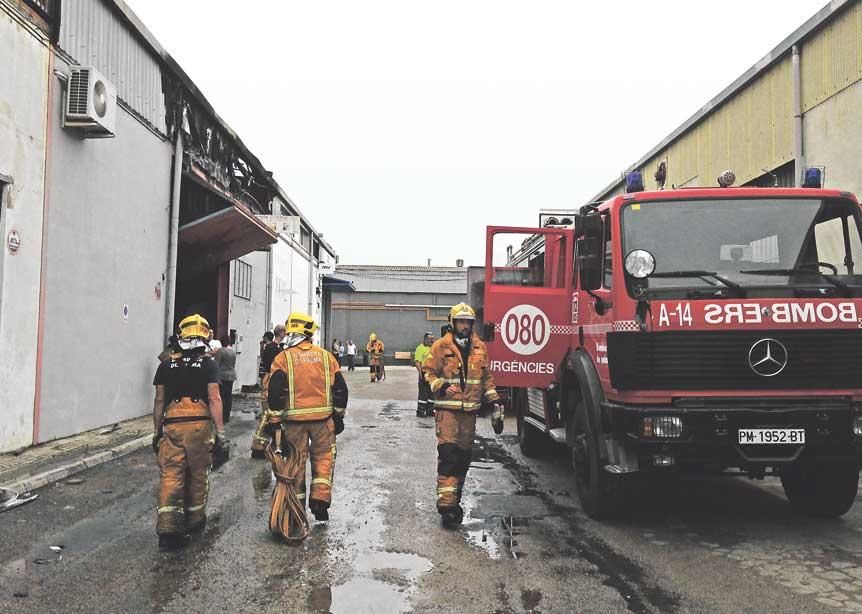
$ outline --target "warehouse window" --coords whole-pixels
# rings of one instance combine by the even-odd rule
[[[234,296],[251,301],[252,287],[252,266],[241,260],[236,260],[234,270]]]

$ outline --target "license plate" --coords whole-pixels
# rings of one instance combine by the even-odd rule
[[[783,444],[796,445],[805,443],[805,429],[740,429],[738,432],[738,443],[743,445],[748,444],[760,445],[769,444]]]

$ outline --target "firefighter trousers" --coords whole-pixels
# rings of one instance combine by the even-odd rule
[[[212,450],[215,442],[210,420],[165,424],[158,451],[158,462],[160,470],[160,479],[158,501],[157,534],[181,534],[200,527],[205,523],[209,473],[212,462]]]
[[[329,504],[331,502],[335,462],[337,453],[336,446],[335,426],[332,417],[324,420],[304,421],[288,421],[281,424],[283,438],[291,443],[301,456],[300,464],[304,467],[309,457],[311,461],[311,473],[312,479],[308,498]],[[305,473],[303,471],[302,478],[297,484],[296,491],[298,498],[304,502],[306,496]]]
[[[437,498],[437,509],[441,512],[459,505],[461,499],[464,482],[471,462],[472,448],[476,425],[476,413],[470,412],[445,410],[438,408],[435,417],[438,455]]]

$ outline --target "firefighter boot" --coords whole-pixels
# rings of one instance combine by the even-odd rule
[[[442,508],[438,510],[441,516],[441,520],[444,527],[454,527],[462,524],[464,512],[460,505],[457,505],[452,507]]]
[[[163,551],[170,551],[179,549],[185,546],[188,541],[184,535],[173,533],[159,534],[159,549]]]
[[[315,518],[318,521],[324,522],[329,520],[329,515],[328,511],[329,503],[327,502],[314,499],[310,499],[309,503],[309,507]]]

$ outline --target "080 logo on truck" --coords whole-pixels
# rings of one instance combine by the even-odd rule
[[[533,305],[522,304],[513,307],[507,311],[502,320],[501,327],[501,336],[506,346],[513,352],[526,356],[535,354],[544,348],[550,339],[551,329],[549,319],[542,310]]]

